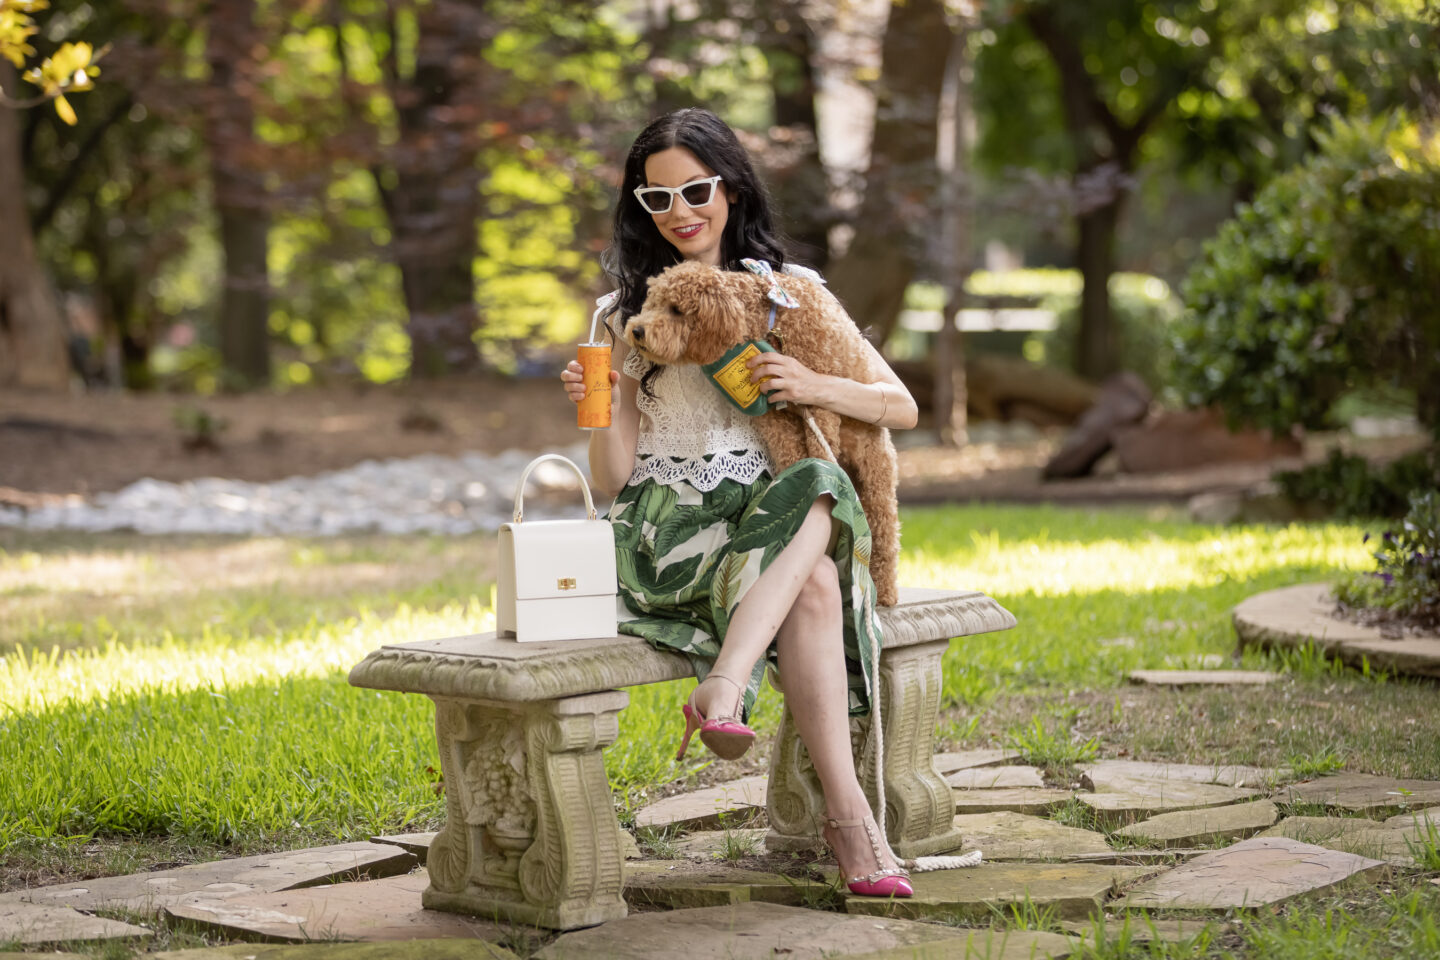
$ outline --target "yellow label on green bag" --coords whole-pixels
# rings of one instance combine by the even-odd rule
[[[774,352],[774,348],[764,341],[751,341],[734,346],[714,363],[703,365],[702,369],[723,393],[737,408],[750,415],[759,415],[767,412],[769,405],[765,394],[760,389],[760,385],[750,381],[752,372],[748,366],[748,361],[762,352]],[[774,378],[766,377],[762,381]]]

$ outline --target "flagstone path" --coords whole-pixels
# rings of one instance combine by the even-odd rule
[[[1190,912],[1200,919],[1131,915],[1131,940],[1194,937],[1216,911],[1255,908],[1345,884],[1373,883],[1389,870],[1412,868],[1416,854],[1440,836],[1440,783],[1348,773],[1291,784],[1285,769],[1101,759],[1083,768],[1079,784],[1047,785],[1043,772],[1000,750],[937,756],[952,784],[963,851],[982,850],[985,862],[974,868],[914,874],[915,898],[894,901],[848,895],[832,862],[764,850],[765,777],[753,777],[659,800],[636,815],[655,838],[626,865],[627,918],[559,935],[421,908],[431,834],[411,834],[0,894],[0,944],[33,948],[110,938],[140,945],[166,917],[222,939],[290,942],[291,946],[250,944],[146,955],[169,960],[364,960],[410,956],[449,960],[505,960],[518,955],[636,960],[676,956],[679,943],[687,960],[766,958],[979,958],[1064,957],[1095,933],[1092,921],[1107,914],[1112,935],[1130,910]],[[988,929],[1011,908],[1043,911],[1070,924],[1064,934]],[[1109,833],[1073,826],[1085,808]],[[1343,816],[1284,816],[1324,809]],[[1045,817],[1063,807],[1063,823]]]

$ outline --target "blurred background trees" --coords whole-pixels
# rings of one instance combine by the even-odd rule
[[[1234,418],[1277,428],[1326,422],[1340,397],[1377,386],[1436,424],[1436,119],[1440,114],[1440,20],[1423,0],[1099,0],[1095,3],[848,0],[503,0],[482,4],[450,0],[85,0],[63,6],[0,0],[5,16],[34,23],[0,73],[0,384],[209,390],[545,371],[577,336],[603,281],[599,267],[624,148],[649,117],[681,105],[703,103],[733,122],[770,179],[798,258],[822,268],[854,314],[900,360],[925,365],[943,351],[934,401],[946,405],[947,371],[988,352],[1063,366],[1093,381],[1128,367],[1173,399],[1220,406]],[[104,75],[84,96],[56,100],[77,77],[22,70],[105,48]],[[960,324],[966,349],[931,338]]]

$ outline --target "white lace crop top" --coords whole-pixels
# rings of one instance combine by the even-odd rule
[[[731,405],[697,365],[666,365],[651,381],[652,397],[639,390],[636,403],[641,415],[636,465],[628,481],[631,485],[652,478],[665,486],[685,482],[701,491],[712,491],[727,477],[748,485],[772,467],[752,418]],[[621,368],[626,375],[639,380],[655,365],[632,350]],[[788,263],[783,272],[824,283],[818,272]]]

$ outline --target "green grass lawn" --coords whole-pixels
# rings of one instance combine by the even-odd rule
[[[0,889],[47,880],[142,869],[158,860],[200,858],[433,827],[442,809],[431,785],[436,760],[429,700],[352,688],[344,681],[347,668],[381,643],[490,629],[493,538],[354,537],[335,540],[183,538],[0,532]],[[1167,511],[971,506],[905,510],[902,583],[985,590],[1018,616],[1017,629],[955,643],[945,658],[946,708],[940,732],[948,747],[1021,743],[1121,755],[1199,762],[1296,763],[1440,779],[1440,719],[1435,686],[1333,670],[1315,657],[1237,653],[1228,611],[1251,593],[1365,567],[1371,562],[1356,525],[1207,528]],[[689,682],[635,688],[606,761],[623,818],[650,793],[677,779],[725,775],[702,758],[675,764],[678,707]],[[1434,922],[1408,921],[1440,909],[1440,889],[1419,873],[1335,906],[1355,956],[1398,956],[1435,935]],[[1290,671],[1292,678],[1276,690],[1181,693],[1126,687],[1124,673],[1138,667],[1197,667],[1232,663]],[[1189,956],[1302,957],[1285,937],[1308,938],[1325,910],[1316,906],[1229,931]],[[754,718],[763,735],[778,723],[780,698],[767,689]]]

